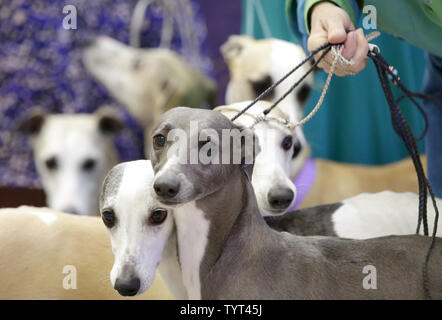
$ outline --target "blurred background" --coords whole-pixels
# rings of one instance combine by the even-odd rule
[[[116,145],[121,161],[137,160],[143,156],[143,130],[121,104],[110,97],[105,88],[87,73],[81,59],[81,45],[89,35],[107,35],[128,44],[130,36],[130,24],[137,0],[68,0],[11,0],[0,2],[0,206],[14,206],[20,204],[44,205],[44,197],[32,157],[32,151],[28,140],[15,130],[18,121],[26,116],[32,108],[38,107],[54,113],[69,113],[92,112],[105,103],[112,106],[120,113],[129,129],[118,135]],[[399,160],[409,155],[392,128],[388,108],[373,66],[370,62],[367,70],[354,77],[334,78],[321,111],[304,128],[307,139],[312,147],[313,156],[345,162],[368,164],[384,164]],[[170,47],[184,57],[190,65],[217,82],[217,104],[223,104],[226,85],[230,76],[219,49],[230,35],[244,33],[259,39],[272,37],[299,43],[286,21],[285,1],[265,0],[226,0],[220,1],[198,0],[175,0],[191,11],[193,19],[189,21],[196,39],[190,47],[180,35],[180,26],[175,23]],[[386,59],[394,64],[406,86],[413,91],[420,91],[425,62],[423,52],[400,40],[383,34],[376,42]],[[164,13],[158,1],[147,8],[140,34],[140,47],[145,48],[159,47]],[[78,30],[65,30],[62,26],[63,15],[62,11],[65,4],[77,7],[78,21]],[[419,135],[423,128],[423,121],[415,108],[403,101],[403,110],[414,132]],[[316,102],[325,79],[324,72],[317,72],[314,91],[305,112],[309,112]],[[424,150],[421,142],[419,149]]]

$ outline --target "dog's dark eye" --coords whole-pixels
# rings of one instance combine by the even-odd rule
[[[284,150],[288,150],[292,147],[293,141],[293,137],[291,136],[287,136],[283,139],[282,144],[282,146]]]
[[[57,169],[58,167],[58,162],[56,157],[51,157],[45,161],[45,164],[46,168],[52,171]]]
[[[86,171],[90,171],[95,168],[96,164],[96,160],[92,159],[88,159],[84,161],[82,165],[82,170]]]
[[[292,158],[295,158],[300,152],[302,148],[302,147],[301,143],[298,141],[296,141],[293,147],[293,154]]]
[[[157,209],[153,211],[152,211],[150,215],[148,220],[150,224],[154,225],[158,225],[162,223],[166,219],[167,215],[167,210],[161,209]]]
[[[102,212],[102,219],[107,228],[111,228],[115,225],[116,219],[114,212],[111,210],[106,210]]]
[[[166,142],[166,137],[163,135],[159,134],[153,137],[153,144],[154,148],[160,148],[164,147],[164,146]]]

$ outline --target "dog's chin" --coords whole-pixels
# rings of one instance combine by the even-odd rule
[[[192,200],[174,199],[168,199],[157,196],[157,201],[161,203],[161,205],[165,206],[165,207],[173,209],[173,208],[177,208],[183,205],[188,202],[192,201]]]
[[[289,208],[283,209],[274,209],[264,208],[260,208],[261,215],[264,216],[279,216],[285,214]]]
[[[195,192],[189,192],[185,194],[178,193],[173,199],[168,198],[164,198],[158,195],[156,195],[156,200],[160,202],[163,205],[169,208],[177,208],[187,203],[198,200],[204,197],[204,195],[200,195],[199,193],[195,194]]]

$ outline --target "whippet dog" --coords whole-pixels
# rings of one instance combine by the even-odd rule
[[[394,236],[365,240],[347,240],[330,237],[303,237],[273,230],[267,226],[259,213],[255,196],[244,161],[248,156],[254,154],[255,142],[248,146],[244,139],[232,148],[224,148],[226,142],[221,130],[241,130],[224,116],[215,111],[190,109],[180,107],[170,110],[161,116],[153,131],[152,165],[155,173],[153,187],[160,202],[175,209],[173,213],[177,231],[178,255],[181,267],[183,283],[190,299],[410,299],[421,299],[425,297],[421,270],[431,239],[417,235],[405,236]],[[195,145],[187,142],[202,135],[207,139],[208,128],[222,137],[215,143],[215,139],[196,144],[198,150],[208,143],[220,150],[211,154],[214,158],[223,156],[224,152],[237,152],[243,156],[241,164],[224,164],[216,160],[208,164],[183,164],[178,153],[183,147],[189,153]],[[428,269],[429,281],[428,288],[435,299],[442,299],[442,274],[439,267],[442,262],[441,240],[437,238]],[[374,266],[383,277],[375,291],[363,287],[363,271],[367,265]],[[189,139],[166,139],[172,129],[179,129],[187,132]],[[190,136],[190,120],[199,119],[197,136]],[[253,134],[249,131],[243,130],[244,138]]]
[[[0,241],[1,245],[0,256],[0,299],[96,299],[100,300],[115,299],[124,299],[110,285],[108,274],[102,272],[111,268],[113,257],[108,235],[102,221],[99,217],[80,216],[69,214],[46,208],[39,208],[23,206],[16,208],[0,208]],[[157,277],[149,290],[140,296],[136,299],[169,299],[173,298],[161,278]]]
[[[101,207],[102,217],[109,232],[115,257],[115,261],[112,270],[112,285],[123,295],[138,295],[143,293],[151,279],[155,273],[155,268],[159,262],[158,270],[163,280],[176,299],[187,299],[188,295],[183,280],[177,249],[177,236],[173,218],[173,210],[162,205],[151,195],[154,175],[150,160],[139,160],[120,164],[110,170],[104,182],[101,197]],[[395,194],[391,192],[384,192],[379,194],[364,194],[338,203],[306,209],[276,217],[265,217],[267,224],[278,231],[286,231],[300,235],[325,235],[359,239],[394,234],[410,234],[414,232],[416,213],[414,209],[418,203],[417,194]],[[164,248],[161,258],[157,248]],[[151,216],[156,216],[156,222],[152,223]],[[353,219],[346,219],[341,215],[346,215]],[[122,282],[127,284],[121,288]]]
[[[46,114],[41,111],[35,111],[19,124],[19,130],[29,136],[33,148],[35,164],[43,185],[49,207],[60,211],[83,215],[98,215],[98,198],[101,184],[106,174],[118,161],[113,141],[114,136],[123,128],[123,124],[109,107],[104,107],[92,114]]]
[[[252,128],[258,139],[260,147],[260,151],[255,160],[252,179],[252,183],[261,212],[264,216],[282,214],[293,208],[297,195],[297,190],[293,181],[307,160],[310,155],[310,149],[304,138],[300,127],[295,128],[288,118],[279,108],[274,108],[264,119],[263,111],[272,105],[265,101],[260,101],[234,122],[244,127]],[[249,101],[214,108],[227,117],[231,118],[248,105]]]
[[[195,107],[214,106],[215,94],[215,85],[214,81],[204,76],[199,72],[191,68],[189,64],[176,53],[168,49],[158,48],[142,49],[129,46],[114,39],[104,36],[99,36],[85,48],[83,58],[86,68],[98,81],[104,85],[112,96],[126,107],[134,118],[144,127],[146,136],[145,141],[150,142],[149,128],[157,116],[171,108],[180,105]],[[148,143],[146,143],[146,156],[148,156]]]
[[[387,165],[370,166],[346,164],[322,159],[314,159],[305,156],[310,154],[309,144],[304,137],[302,129],[298,127],[292,135],[297,137],[291,167],[290,178],[298,183],[296,203],[288,211],[298,208],[302,208],[337,202],[364,192],[374,193],[389,190],[397,192],[418,192],[415,173],[411,158]],[[226,100],[229,109],[242,110],[246,105],[238,102],[254,99],[292,68],[306,57],[301,47],[292,43],[276,39],[263,39],[257,40],[245,35],[232,35],[220,49],[229,68],[230,78],[226,95]],[[304,109],[313,86],[313,77],[308,77],[299,87],[279,103],[277,108],[284,114],[280,119],[294,123],[298,121],[304,116]],[[309,66],[304,65],[263,99],[274,103],[302,75],[306,73]],[[237,118],[236,123],[241,124],[249,122],[247,115]],[[256,116],[256,105],[248,110],[249,117]],[[257,193],[259,206],[262,207],[262,200]],[[281,141],[275,141],[275,148],[280,145]],[[281,134],[287,130],[281,125]],[[234,113],[230,110],[229,117]],[[258,158],[255,165],[259,164]],[[425,163],[425,157],[421,160]],[[286,161],[274,161],[274,163]]]
[[[225,96],[227,104],[254,99],[263,92],[275,82],[283,77],[289,70],[297,65],[306,58],[306,56],[301,46],[285,41],[277,39],[262,39],[258,40],[246,35],[232,35],[221,47],[221,52],[229,68],[230,78]],[[309,75],[300,85],[283,100],[278,105],[289,118],[293,124],[303,118],[304,108],[310,95],[311,89],[313,86],[313,75]],[[304,65],[291,75],[268,95],[264,99],[268,101],[274,102],[280,97],[299,79],[306,73],[310,67],[309,63]]]
[[[150,160],[139,160],[119,164],[110,170],[104,181],[100,198],[100,208],[103,221],[108,230],[115,259],[110,275],[111,284],[122,296],[132,296],[141,294],[150,287],[155,275],[155,271],[158,266],[161,275],[174,297],[178,299],[187,299],[187,293],[182,281],[181,270],[177,256],[177,243],[173,217],[171,209],[164,206],[156,200],[153,188],[153,171]]]

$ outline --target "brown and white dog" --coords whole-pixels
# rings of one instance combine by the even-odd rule
[[[97,217],[85,217],[67,214],[46,208],[23,207],[0,209],[0,241],[1,245],[0,256],[0,299],[124,299],[113,288],[107,276],[113,262],[113,255],[106,229],[101,219]],[[137,299],[173,299],[162,280],[157,276],[151,288]]]
[[[208,105],[214,105],[215,95],[215,85],[213,81],[190,67],[188,63],[176,53],[168,49],[143,49],[131,47],[109,37],[100,36],[85,49],[83,58],[86,68],[98,81],[104,85],[112,96],[126,107],[135,119],[146,129],[146,141],[150,141],[148,129],[157,116],[175,106],[182,105],[193,107],[204,107]]]
[[[302,194],[306,195],[298,206],[302,208],[337,202],[364,192],[374,193],[386,190],[398,192],[418,192],[416,174],[411,160],[407,159],[388,165],[370,166],[347,164],[321,159],[309,159],[310,148],[300,127],[295,127],[290,134],[294,140],[292,154],[272,151],[266,152],[266,143],[260,142],[264,146],[259,157],[268,157],[267,162],[273,166],[282,165],[291,157],[291,166],[285,166],[285,176],[295,180],[298,197]],[[226,94],[226,101],[229,105],[225,115],[232,116],[248,104],[240,102],[254,99],[293,67],[306,57],[301,47],[289,42],[276,39],[256,40],[248,36],[240,35],[230,37],[221,50],[228,65],[231,77]],[[297,89],[289,95],[274,109],[273,116],[280,118],[281,122],[295,122],[301,120],[303,113],[303,108],[309,95],[313,79],[308,77]],[[256,135],[264,137],[274,137],[275,148],[282,148],[284,138],[288,136],[286,126],[274,122],[271,126],[261,126],[254,130],[262,130]],[[268,101],[275,102],[301,74],[305,73],[306,66],[302,66],[297,72],[275,89],[274,94],[266,97]],[[258,105],[254,106],[248,111],[249,115],[239,117],[236,122],[247,127],[250,123],[250,116],[257,116],[257,109],[261,114],[264,107]],[[280,134],[269,135],[271,130],[279,130]],[[281,154],[285,155],[281,158],[274,158]],[[261,102],[267,107],[271,105]],[[424,165],[426,159],[422,157]]]

